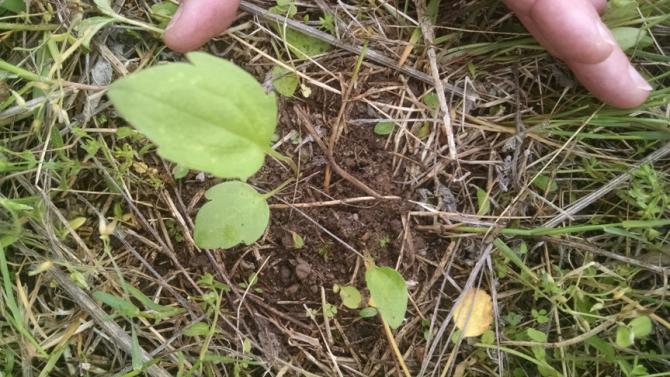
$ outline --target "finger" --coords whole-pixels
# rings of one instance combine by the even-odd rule
[[[597,64],[585,64],[580,62],[570,61],[566,62],[580,82],[596,97],[609,105],[621,108],[630,108],[638,106],[644,102],[648,96],[652,88],[629,62],[627,56],[618,48],[604,61]]]
[[[504,3],[517,14],[528,15],[535,4],[538,0],[503,0]],[[589,0],[592,4],[598,13],[600,13],[605,10],[607,4],[607,0]]]
[[[600,14],[606,9],[607,4],[607,0],[590,0],[596,11]]]
[[[227,27],[231,24],[235,17],[240,0],[182,0],[180,6],[165,30],[164,42],[170,49],[181,52],[186,52],[196,49],[204,44],[212,38],[224,32]]]
[[[611,33],[601,20],[590,0],[557,0],[545,1],[541,0],[536,2],[528,15],[533,21],[537,27],[539,32],[563,59],[590,64],[600,63],[609,57],[616,45],[616,41]]]
[[[517,14],[517,16],[524,25],[528,31],[532,34],[538,43],[543,47],[551,54],[562,60],[563,56],[550,45],[540,32],[538,28],[530,17],[521,14]]]

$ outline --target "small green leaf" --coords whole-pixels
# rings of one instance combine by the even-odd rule
[[[110,0],[94,0],[94,2],[98,7],[101,11],[105,12],[114,13],[114,12],[111,6],[110,5]]]
[[[495,334],[492,330],[488,330],[483,334],[481,338],[481,342],[484,344],[493,344],[495,341]]]
[[[388,267],[371,267],[366,272],[366,282],[375,305],[381,314],[387,321],[390,327],[394,329],[401,325],[407,308],[408,294],[405,281],[399,273],[393,269]]]
[[[439,98],[437,94],[438,93],[430,93],[426,95],[425,95],[423,99],[424,103],[431,108],[436,109],[439,107]]]
[[[82,226],[86,221],[86,218],[84,217],[78,217],[73,220],[69,221],[69,223],[70,227],[74,230],[76,230]]]
[[[345,306],[351,309],[357,309],[361,301],[361,295],[359,291],[355,287],[349,286],[339,287],[339,293],[342,299]]]
[[[90,42],[94,35],[107,25],[116,21],[115,19],[108,17],[92,17],[84,20],[79,23],[76,28],[77,30],[77,37],[81,38],[90,27],[92,30],[84,39],[81,44],[81,45],[85,47],[86,51],[90,51]]]
[[[290,72],[279,78],[275,79],[272,83],[273,87],[277,90],[277,92],[286,97],[292,97],[298,85],[298,77],[294,72]],[[288,70],[278,65],[275,65],[270,75],[275,78]]]
[[[141,135],[140,133],[136,131],[129,127],[119,127],[116,131],[115,133],[117,137],[117,139],[121,139],[130,136],[137,137],[135,136]]]
[[[387,135],[393,132],[393,131],[395,127],[395,123],[393,122],[388,122],[384,121],[386,122],[379,122],[375,125],[374,132],[379,135]]]
[[[645,336],[651,332],[652,326],[650,319],[646,316],[642,316],[634,319],[629,323],[629,327],[636,338],[639,338]]]
[[[368,318],[376,316],[377,312],[377,309],[373,307],[369,307],[361,310],[360,310],[359,314],[361,317]]]
[[[258,281],[258,275],[254,272],[252,273],[251,273],[248,280],[249,280],[249,285],[250,287],[256,285]]]
[[[484,190],[478,187],[477,192],[478,203],[479,209],[478,214],[483,215],[487,214],[490,208],[490,201],[488,197],[487,199],[487,192]]]
[[[637,46],[639,49],[647,46],[639,46],[639,44],[647,34],[646,30],[641,30],[637,28],[629,27],[617,27],[619,28],[612,29],[611,32],[620,48],[624,51]]]
[[[617,345],[624,348],[629,346],[633,343],[632,342],[633,335],[630,329],[626,326],[620,326],[617,330],[616,341]]]
[[[209,334],[209,327],[206,323],[200,322],[198,322],[190,327],[186,330],[184,332],[185,335],[190,336],[203,336]]]
[[[251,342],[249,338],[245,338],[245,339],[243,343],[243,348],[245,353],[249,353],[251,350]]]
[[[557,184],[553,181],[551,181],[551,185],[549,185],[550,183],[550,178],[545,176],[538,176],[533,182],[537,187],[544,191],[546,191],[548,186],[549,188],[548,192],[553,192],[557,190],[558,188]]]
[[[133,370],[137,371],[141,370],[143,365],[142,354],[142,350],[139,344],[138,338],[135,329],[135,327],[131,325],[131,339],[132,343],[131,350],[132,362],[132,366]]]
[[[159,28],[164,29],[170,21],[170,17],[172,17],[176,12],[178,8],[178,5],[168,1],[162,3],[154,4],[151,8],[153,14],[152,17],[159,22]],[[158,17],[154,16],[158,14]]]
[[[245,179],[252,175],[262,166],[265,152],[272,152],[269,144],[275,129],[277,108],[274,96],[266,94],[254,77],[232,63],[203,53],[190,53],[186,56],[192,63],[174,63],[150,68],[117,80],[110,86],[108,95],[119,112],[137,129],[158,145],[158,152],[161,156],[190,168],[210,173],[223,178],[236,178]]]
[[[90,287],[89,286],[84,276],[84,275],[77,271],[74,271],[70,276],[70,280],[72,281],[78,286],[83,289],[87,289]]]
[[[20,14],[21,12],[25,12],[26,8],[26,3],[22,0],[4,0],[0,2],[0,8],[3,8],[15,13]]]
[[[203,248],[230,248],[242,242],[248,245],[256,241],[262,236],[269,221],[269,208],[265,198],[250,186],[244,183],[236,181],[231,181],[222,183],[211,188],[204,195],[210,202],[206,203],[197,214],[194,232],[194,239],[197,245]]]
[[[460,339],[462,331],[461,329],[457,329],[452,335],[451,340],[454,344],[457,344],[459,339]]]
[[[528,328],[527,331],[527,335],[533,340],[537,342],[545,342],[547,338],[545,334],[543,332],[536,330],[532,328]]]
[[[512,326],[517,326],[520,322],[522,318],[521,316],[513,312],[509,312],[507,316],[506,317],[507,322]]]
[[[185,166],[177,164],[174,169],[173,171],[173,175],[175,179],[180,179],[184,177],[188,174],[189,170],[189,168]]]
[[[118,312],[118,315],[128,316],[131,317],[135,317],[139,314],[140,310],[136,306],[122,298],[100,291],[96,291],[93,295],[95,298],[110,306],[112,308]]]
[[[615,351],[611,344],[599,338],[594,336],[589,338],[585,340],[585,343],[592,346],[599,351],[604,355],[613,358],[615,355]]]
[[[295,30],[287,28],[286,27],[284,36],[284,28],[280,26],[275,26],[275,30],[283,37],[285,37],[287,43],[291,45],[289,48],[298,58],[303,59],[307,56],[311,57],[313,56],[322,54],[330,50],[332,46],[326,42],[316,38],[307,35]]]

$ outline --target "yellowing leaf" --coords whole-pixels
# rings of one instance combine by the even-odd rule
[[[464,337],[468,337],[479,336],[486,332],[493,320],[493,307],[491,298],[485,291],[472,288],[466,292],[463,299],[455,311],[453,319],[457,327],[464,332]],[[467,327],[463,329],[465,325],[467,319]]]

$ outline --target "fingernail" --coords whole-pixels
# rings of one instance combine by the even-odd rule
[[[599,19],[596,24],[597,27],[600,34],[604,41],[608,43],[613,46],[616,46],[616,41],[609,30],[606,25],[604,25]]]
[[[633,66],[629,66],[629,74],[639,89],[647,91],[652,91],[653,89],[651,85],[641,76]]]
[[[182,2],[173,16],[172,19],[166,27],[164,31],[165,32],[166,32],[176,24],[183,13],[183,11],[185,7]]]

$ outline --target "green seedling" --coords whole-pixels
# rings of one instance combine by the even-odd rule
[[[274,14],[285,14],[289,17],[293,17],[297,12],[297,8],[293,0],[277,0],[277,6],[271,7],[267,12]]]
[[[249,282],[248,284],[243,282],[238,284],[241,288],[246,289],[248,288],[246,287],[253,287],[258,281],[258,276],[255,272],[250,274],[248,281]],[[263,290],[260,288],[254,288],[254,290],[258,293],[263,293]]]
[[[326,13],[323,17],[319,17],[318,23],[322,29],[323,29],[331,33],[335,31],[335,16],[334,16],[330,13]]]
[[[330,245],[328,244],[322,244],[319,248],[317,252],[324,260],[326,262],[328,261],[328,257],[330,254]]]
[[[618,326],[616,337],[616,343],[621,347],[627,347],[633,344],[635,339],[638,339],[645,336],[651,332],[652,326],[651,321],[648,316],[643,316],[634,319],[627,325]]]
[[[175,221],[171,220],[166,220],[165,223],[167,230],[169,235],[174,238],[177,242],[182,242],[184,238],[181,228],[179,227]]]
[[[332,318],[337,312],[337,307],[332,305],[332,304],[327,303],[323,305],[323,313],[325,317]]]
[[[382,247],[382,248],[386,246],[390,241],[389,237],[388,236],[383,238],[380,241],[380,247]]]
[[[533,309],[531,312],[532,315],[540,324],[547,323],[549,319],[546,315],[547,311],[543,309],[538,312],[537,310]]]
[[[191,63],[178,63],[148,69],[116,81],[110,88],[108,95],[120,113],[147,137],[158,145],[158,153],[182,166],[211,173],[222,178],[239,178],[243,180],[254,174],[262,165],[265,153],[287,162],[297,169],[291,160],[278,154],[269,145],[275,129],[277,109],[274,96],[265,94],[260,84],[250,75],[231,63],[202,53],[192,53],[187,55]],[[196,217],[194,239],[197,245],[204,248],[230,248],[240,243],[251,244],[263,234],[269,220],[269,208],[265,200],[279,189],[264,195],[243,182],[229,181],[210,188],[204,196],[212,201],[205,204]]]

